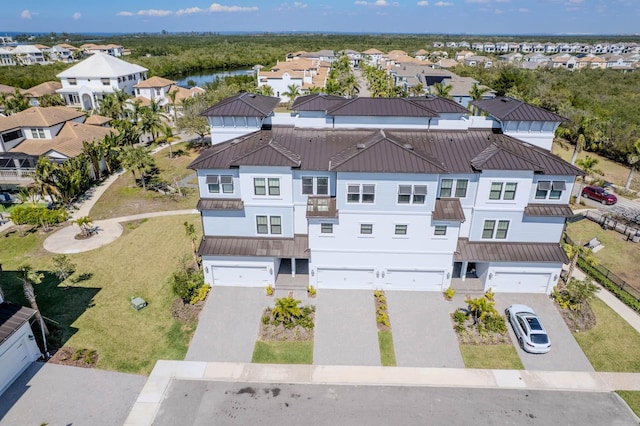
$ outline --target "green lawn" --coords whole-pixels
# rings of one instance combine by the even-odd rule
[[[393,341],[392,332],[390,331],[379,331],[378,334],[381,363],[382,366],[396,366],[396,361]]]
[[[616,391],[616,393],[620,395],[634,412],[638,416],[640,417],[640,391]]]
[[[145,190],[135,185],[132,173],[128,171],[117,179],[105,192],[91,210],[90,215],[92,219],[103,219],[136,214],[168,210],[195,209],[199,196],[197,188],[184,188],[185,197],[180,197],[176,195],[163,195],[155,191]],[[160,171],[159,178],[175,187],[174,179],[178,181],[190,175],[195,176],[195,172],[187,169],[187,165],[200,154],[194,149],[189,150],[186,142],[173,145],[174,158],[168,159],[169,152],[168,148],[157,153],[154,157],[157,166]],[[194,183],[194,180],[188,183]]]
[[[253,363],[277,364],[312,364],[313,360],[313,341],[257,341],[255,345],[252,360]]]
[[[616,231],[610,230],[605,231],[598,224],[587,219],[567,225],[567,233],[572,240],[583,244],[595,237],[603,244],[604,248],[593,254],[601,265],[607,268],[635,287],[640,289],[640,265],[638,261],[640,258],[640,244],[635,244],[629,241],[625,241],[626,237]]]
[[[623,165],[610,160],[595,153],[584,151],[584,150],[578,154],[578,159],[583,159],[588,155],[591,157],[598,159],[599,162],[596,167],[602,171],[605,176],[596,176],[596,178],[602,178],[617,185],[624,186],[626,182],[629,172],[629,168]],[[552,152],[566,161],[570,161],[573,154],[573,145],[568,144],[564,145],[560,145],[556,140],[552,147]],[[640,190],[640,173],[636,172],[634,175],[632,182],[631,189]]]
[[[585,332],[574,333],[575,338],[596,371],[619,372],[640,372],[640,334],[603,302],[598,299],[593,299],[590,304],[596,316],[596,326],[590,330]]]
[[[50,272],[53,255],[41,248],[46,236],[36,232],[20,237],[14,232],[0,236],[0,261],[4,270],[0,278],[7,300],[26,305],[20,282],[16,278],[17,267],[26,261],[45,274],[45,280],[35,288],[38,303],[43,315],[59,323],[62,330],[61,343],[76,349],[98,350],[98,368],[136,373],[148,374],[157,359],[183,359],[196,324],[184,324],[173,319],[170,314],[170,306],[175,298],[167,283],[167,278],[177,267],[178,259],[191,253],[191,244],[186,235],[182,224],[186,220],[196,225],[196,229],[200,232],[200,219],[196,215],[157,218],[126,224],[124,234],[113,243],[99,249],[68,256],[77,266],[75,277],[85,274],[85,278],[66,290]],[[129,306],[131,296],[139,296],[148,301],[149,307],[137,312]]]
[[[513,369],[522,370],[524,367],[520,359],[514,346],[510,344],[501,344],[497,345],[460,345],[460,349],[464,363],[466,368],[487,369]]]

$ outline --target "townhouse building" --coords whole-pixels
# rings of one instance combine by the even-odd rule
[[[473,102],[487,116],[472,116],[454,101],[432,96],[408,98],[345,98],[315,94],[297,98],[291,107],[293,114],[273,113],[280,98],[240,93],[213,106],[203,113],[210,122],[213,145],[189,165],[197,171],[204,236],[199,247],[206,283],[216,286],[278,286],[291,277],[318,288],[373,289],[439,291],[462,283],[500,292],[550,293],[567,258],[559,242],[567,216],[572,214],[568,205],[572,187],[580,170],[548,152],[554,132],[563,117],[511,98],[495,98]]]

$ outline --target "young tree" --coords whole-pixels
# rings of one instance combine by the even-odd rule
[[[197,239],[197,235],[194,224],[185,221],[183,225],[184,225],[186,235],[190,239],[192,248],[193,259],[195,264],[199,269],[199,264],[197,254],[197,248],[196,243]]]
[[[179,135],[173,135],[173,128],[167,124],[165,124],[160,128],[161,136],[155,142],[162,143],[167,143],[169,147],[169,158],[173,158],[172,143],[180,139]]]
[[[570,260],[568,272],[566,282],[569,282],[572,278],[579,257],[586,261],[590,266],[596,266],[598,262],[594,256],[592,250],[584,246],[579,243],[570,244],[564,243],[563,247],[567,255]]]
[[[433,88],[435,91],[437,96],[439,96],[443,98],[451,99],[453,97],[449,94],[453,88],[453,86],[444,84],[443,82],[437,82],[433,84]]]
[[[54,197],[60,197],[60,192],[56,185],[55,176],[59,166],[51,161],[50,157],[46,156],[40,156],[36,165],[34,181],[35,185],[39,188],[40,193],[44,196],[48,196],[51,202],[55,203],[56,199]]]
[[[583,159],[576,160],[576,163],[587,175],[582,177],[581,182],[580,188],[577,197],[576,202],[580,204],[582,192],[585,184],[585,180],[587,176],[592,177],[596,174],[603,175],[603,172],[599,169],[596,168],[596,166],[599,162],[599,160],[588,155]]]
[[[36,272],[30,264],[25,264],[18,267],[18,279],[22,282],[24,294],[31,306],[36,312],[36,317],[45,335],[49,335],[49,331],[44,321],[36,301],[34,286],[41,283],[44,277],[43,273]]]
[[[132,171],[135,180],[137,171],[139,174],[143,190],[146,190],[146,177],[148,173],[154,165],[153,158],[145,147],[138,146],[140,147],[131,147],[124,149],[121,153],[120,161],[123,167]]]
[[[70,260],[68,256],[64,255],[58,255],[53,258],[53,273],[62,283],[66,283],[67,279],[76,271],[76,265]],[[68,282],[66,285],[67,289],[69,287]]]
[[[625,189],[629,190],[633,179],[633,175],[634,171],[637,166],[640,159],[640,139],[638,139],[633,146],[633,150],[636,152],[631,152],[627,157],[627,161],[630,166],[630,171],[625,184]]]
[[[79,226],[81,230],[81,234],[85,237],[89,237],[90,235],[90,228],[93,221],[92,220],[89,216],[83,216],[72,222]]]
[[[100,163],[104,156],[103,149],[102,145],[94,141],[83,141],[83,152],[89,160],[91,164],[94,179],[100,180],[101,176]]]
[[[287,86],[287,91],[283,92],[282,95],[287,97],[288,98],[287,107],[289,108],[295,99],[296,98],[301,95],[300,94],[300,87],[294,84],[292,84]]]

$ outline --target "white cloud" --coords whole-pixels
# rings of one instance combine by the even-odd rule
[[[81,18],[82,14],[79,12],[75,12],[72,16],[73,19],[75,20],[79,20]]]
[[[438,7],[444,7],[453,6],[453,3],[451,2],[439,1],[434,4],[434,5]]]
[[[509,0],[495,0],[496,3],[508,3],[511,1]]]
[[[489,3],[489,0],[465,0],[466,3],[473,3],[480,4]]]
[[[568,3],[575,4],[579,4],[583,3],[584,0],[568,0]]]
[[[192,14],[203,13],[207,11],[198,7],[190,7],[192,8],[187,8],[178,10],[176,13],[177,16]]]
[[[428,1],[424,0],[422,1],[418,1],[417,4],[419,6],[427,6],[429,5]]]
[[[502,14],[503,12],[503,11],[499,9],[496,9],[492,12],[496,15]]]
[[[286,3],[281,4],[278,8],[277,8],[273,10],[280,11],[288,11],[298,9],[303,9],[307,8],[307,4],[299,2],[293,2],[292,4]]]
[[[118,16],[133,16],[134,14],[134,13],[127,11],[122,11],[115,14]]]
[[[525,8],[520,8],[519,7],[518,12],[524,13],[528,13],[529,11],[529,9]]]
[[[222,12],[238,12],[257,11],[258,7],[253,6],[249,7],[235,6],[227,6],[221,5],[217,3],[213,3],[208,7],[209,12],[215,12],[213,13]]]
[[[32,17],[32,15],[30,11],[28,10],[23,10],[20,15],[22,19],[31,19]]]
[[[307,4],[300,2],[294,2],[293,5],[296,8],[300,8],[302,9],[307,7]]]
[[[145,10],[139,10],[136,14],[143,16],[160,16],[158,17],[167,16],[173,14],[173,12],[168,10],[151,9],[147,9]]]
[[[379,7],[383,6],[387,6],[390,4],[385,0],[377,0],[373,2],[369,2],[361,0],[357,0],[353,3],[357,5],[371,6],[375,6]]]

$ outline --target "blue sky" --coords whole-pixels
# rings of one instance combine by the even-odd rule
[[[307,0],[282,2],[278,0],[233,0],[213,2],[194,0],[30,0],[12,1],[4,0],[0,17],[0,34],[5,31],[32,32],[158,32],[164,30],[172,32],[193,31],[262,31],[270,32],[291,31],[481,34],[640,34],[640,0],[384,0]]]

